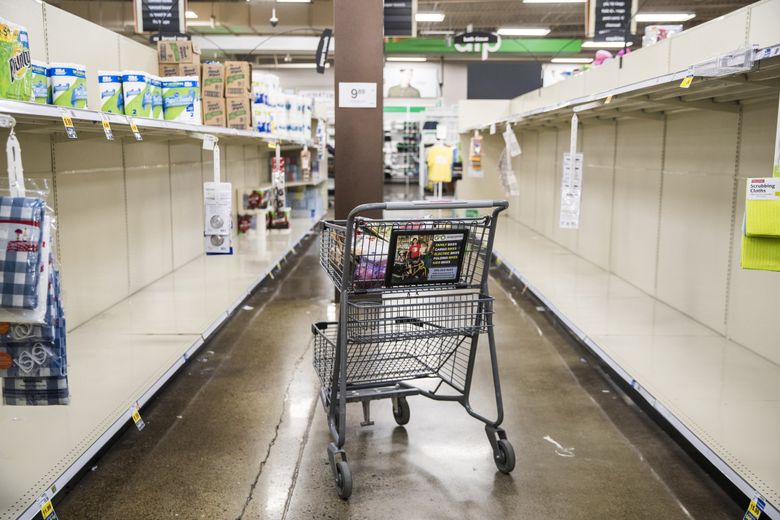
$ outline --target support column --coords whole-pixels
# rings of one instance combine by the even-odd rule
[[[384,182],[383,163],[383,95],[382,91],[384,58],[383,53],[383,0],[334,0],[335,80],[336,107],[335,113],[335,215],[337,219],[345,218],[351,209],[360,204],[370,202],[382,202]],[[376,108],[339,108],[339,86],[341,82],[375,83],[377,93]]]

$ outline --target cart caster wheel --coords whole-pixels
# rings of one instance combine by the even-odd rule
[[[410,418],[410,408],[407,399],[404,397],[399,397],[397,400],[397,412],[395,405],[393,408],[393,413],[396,423],[401,426],[405,425],[409,422]]]
[[[337,463],[336,468],[337,475],[336,482],[337,490],[339,497],[345,500],[349,498],[352,492],[352,478],[351,471],[347,462],[345,461],[341,461]]]
[[[500,439],[497,441],[498,453],[494,455],[494,461],[499,471],[505,474],[509,474],[513,471],[516,462],[514,450],[510,442],[505,439]]]

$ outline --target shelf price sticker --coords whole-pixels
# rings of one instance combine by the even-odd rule
[[[139,130],[133,118],[127,116],[127,121],[133,134],[135,139],[138,141],[143,141],[143,139]]]
[[[145,423],[141,417],[138,406],[136,403],[131,409],[131,416],[138,430],[141,431],[145,427]]]
[[[67,136],[70,139],[77,139],[78,137],[73,123],[71,113],[67,110],[61,107],[61,115]]]
[[[680,84],[680,88],[682,88],[686,89],[690,87],[695,77],[691,75],[684,77]]]
[[[204,150],[214,150],[214,147],[218,139],[213,135],[209,134],[204,134],[202,146]]]
[[[43,520],[58,520],[58,516],[54,510],[52,502],[48,495],[45,494],[38,499],[38,500]]]
[[[761,514],[765,508],[765,502],[761,496],[755,496],[750,502],[743,518],[743,520],[758,520]]]
[[[605,106],[606,104],[610,104],[613,98],[613,95],[608,95],[604,102]]]
[[[113,133],[110,124],[109,120],[106,114],[101,114],[102,123],[102,127],[107,140],[111,141],[114,140]]]

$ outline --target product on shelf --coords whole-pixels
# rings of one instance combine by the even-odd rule
[[[209,98],[218,98],[220,99],[224,97],[225,77],[225,69],[223,64],[210,62],[212,63],[206,63],[201,66],[201,70],[202,96],[204,99]]]
[[[159,73],[161,77],[184,76],[200,76],[200,63],[180,63],[178,64],[159,64]]]
[[[39,104],[46,104],[50,103],[50,95],[49,80],[47,72],[47,65],[43,62],[33,60],[31,65],[32,75],[32,102]]]
[[[140,71],[123,71],[122,78],[122,83],[124,99],[125,114],[130,116],[139,117],[150,117],[153,110],[153,96],[150,81],[150,74]]]
[[[225,85],[225,97],[229,98],[233,97],[244,98],[249,98],[251,94],[252,77],[251,66],[248,62],[236,61],[227,61],[224,63]]]
[[[226,127],[226,112],[225,99],[221,98],[212,98],[202,97],[203,117],[203,125]]]
[[[198,63],[200,60],[198,51],[192,44],[191,40],[162,40],[157,42],[158,58],[158,63],[163,64]]]
[[[98,82],[101,105],[101,111],[107,113],[124,114],[124,101],[122,81],[122,73],[119,71],[98,71]]]
[[[164,120],[164,115],[163,97],[162,88],[162,79],[158,76],[153,76],[149,75],[149,85],[152,101],[152,111],[151,118],[159,120]]]
[[[226,98],[227,125],[229,128],[240,129],[252,129],[252,106],[250,98]]]
[[[244,193],[242,198],[243,200],[243,210],[263,210],[268,208],[270,203],[272,192],[272,188],[268,187],[269,188],[257,188]]]
[[[28,35],[25,28],[0,17],[0,98],[5,98],[22,101],[29,101],[32,97],[32,66]]]
[[[189,77],[171,77],[162,79],[164,112],[165,120],[170,121],[182,122],[196,124],[202,124],[199,82],[197,76]]]
[[[52,105],[74,108],[87,108],[86,68],[84,65],[69,63],[50,63],[47,70],[51,88]]]
[[[272,92],[278,91],[280,82],[278,76],[272,74],[258,73],[253,73],[252,92],[252,109],[253,127],[258,131],[264,133],[271,133],[274,109],[270,99]]]

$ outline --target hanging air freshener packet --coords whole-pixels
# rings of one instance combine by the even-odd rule
[[[0,98],[4,98],[21,101],[30,101],[32,96],[32,78],[31,59],[28,34],[25,28],[0,17]]]

